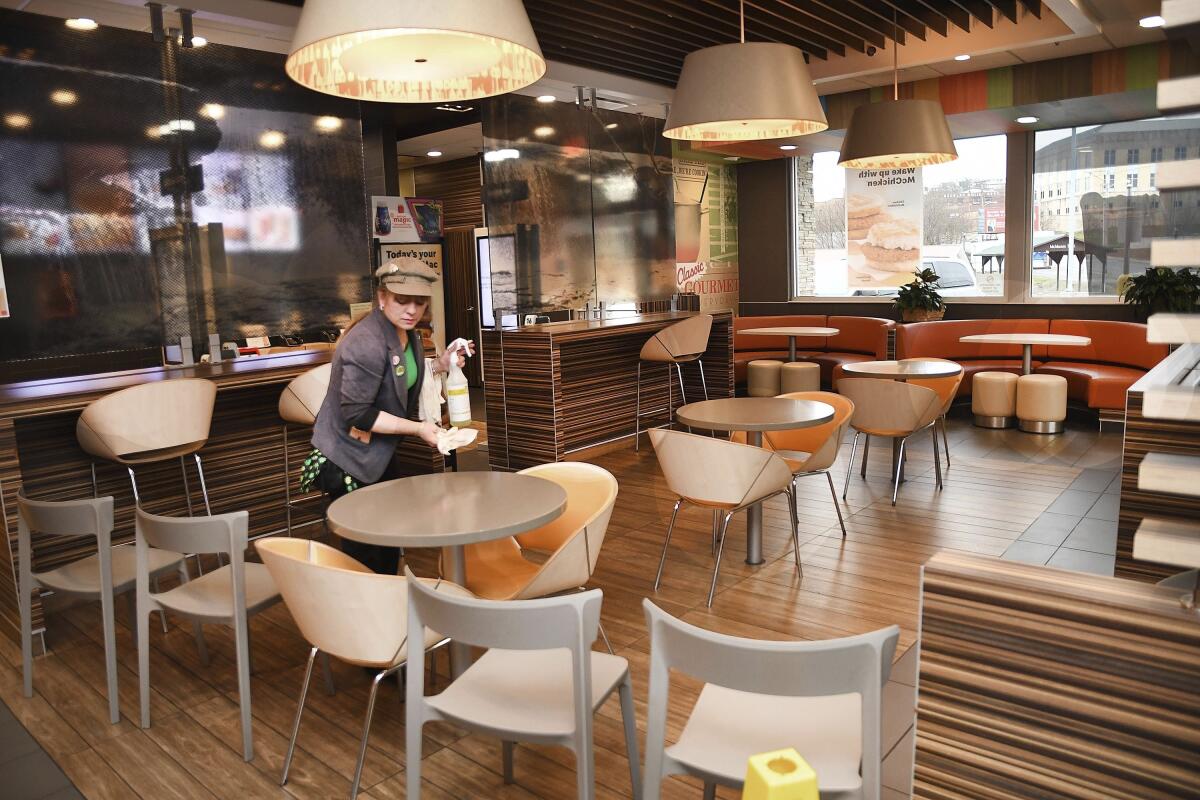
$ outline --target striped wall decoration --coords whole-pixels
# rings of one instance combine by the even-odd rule
[[[945,551],[929,560],[922,570],[920,657],[913,797],[941,800],[1016,800],[1020,798],[1196,798],[1200,785],[1200,616],[1179,606],[1177,592],[1140,583]]]

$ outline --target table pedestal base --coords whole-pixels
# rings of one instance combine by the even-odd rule
[[[465,566],[465,551],[463,546],[458,545],[445,548],[449,555],[447,580],[464,587],[466,583]],[[459,677],[471,664],[470,646],[453,639],[449,645],[450,650],[451,672],[452,679]]]
[[[974,417],[974,426],[992,429],[1003,429],[1013,427],[1016,423],[1016,418],[1005,416],[988,416],[975,414]]]
[[[1019,420],[1019,427],[1020,431],[1041,434],[1052,434],[1061,433],[1064,429],[1064,421]]]
[[[762,532],[763,510],[760,502],[747,509],[746,557],[745,564],[755,566],[764,563],[762,548]],[[758,431],[748,431],[747,442],[756,447],[762,447],[762,433]]]

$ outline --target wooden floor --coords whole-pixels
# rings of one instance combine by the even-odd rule
[[[805,577],[797,580],[789,551],[785,500],[770,501],[765,515],[767,564],[754,568],[744,565],[744,520],[731,531],[714,606],[703,606],[713,563],[709,548],[710,517],[697,509],[682,513],[659,594],[650,591],[672,502],[649,447],[621,449],[596,459],[619,477],[620,493],[594,581],[604,592],[603,623],[614,648],[632,664],[639,727],[643,733],[648,650],[641,602],[647,595],[669,612],[708,629],[761,638],[828,638],[863,632],[894,623],[902,627],[900,654],[916,639],[919,566],[940,548],[1001,556],[1061,498],[1109,492],[1121,456],[1119,433],[1096,434],[1094,421],[1076,420],[1065,435],[1050,437],[975,429],[964,421],[951,421],[952,462],[944,491],[935,493],[928,440],[913,446],[898,506],[891,507],[886,444],[876,444],[865,482],[855,472],[844,508],[849,536],[842,540],[827,482],[821,477],[804,478],[800,485],[801,552]],[[232,641],[227,631],[209,625],[210,668],[200,666],[189,628],[172,618],[169,634],[152,624],[152,727],[137,727],[136,652],[121,606],[117,606],[122,721],[108,724],[97,607],[84,605],[49,613],[48,655],[35,661],[35,696],[22,697],[19,647],[0,635],[0,697],[85,796],[160,798],[341,797],[348,793],[369,680],[362,669],[334,664],[338,691],[331,697],[314,684],[289,783],[280,789],[278,780],[308,648],[282,604],[255,619],[252,626],[255,761],[241,761]],[[502,784],[499,743],[440,724],[427,727],[423,760],[425,798],[565,798],[574,796],[574,763],[569,751],[543,747],[518,747],[515,786]],[[363,779],[363,798],[404,797],[405,764],[402,702],[391,682],[381,692]],[[598,798],[631,796],[616,697],[601,709],[596,723]],[[676,735],[696,691],[696,684],[680,676],[668,736]],[[665,797],[699,797],[699,784],[674,778],[664,784]],[[428,554],[416,554],[412,563],[427,574],[432,564]],[[848,448],[833,473],[840,495]]]

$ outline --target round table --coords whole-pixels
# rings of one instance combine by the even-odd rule
[[[558,483],[532,476],[498,472],[455,472],[427,474],[387,481],[360,488],[334,501],[328,508],[327,519],[330,530],[341,537],[363,543],[393,547],[445,547],[449,557],[447,580],[466,585],[464,545],[524,533],[554,520],[563,512],[568,496]],[[469,664],[469,647],[451,642],[452,670],[456,677]]]
[[[679,421],[691,427],[724,432],[745,431],[749,445],[762,446],[762,432],[810,427],[826,423],[833,419],[836,410],[829,404],[817,401],[795,400],[780,398],[724,398],[688,404],[680,407],[676,412]],[[756,565],[763,563],[762,546],[762,504],[756,504],[747,509],[747,564]]]
[[[1022,374],[1029,375],[1032,370],[1032,347],[1036,345],[1059,346],[1087,346],[1092,343],[1089,337],[1059,334],[1015,333],[1006,334],[982,334],[963,336],[958,340],[963,343],[1010,345],[1018,344],[1023,346]]]
[[[796,338],[805,336],[818,337],[836,336],[840,331],[836,328],[826,327],[802,327],[786,326],[784,327],[771,327],[744,329],[738,331],[739,334],[773,336],[786,336],[789,340],[789,362],[797,361],[796,348]]]
[[[905,382],[910,379],[928,379],[950,377],[963,371],[962,366],[951,361],[894,360],[890,361],[873,361],[842,365],[843,374],[853,377],[883,379]],[[893,467],[899,457],[900,444],[898,439],[892,438]],[[904,466],[900,466],[899,481],[904,482]]]

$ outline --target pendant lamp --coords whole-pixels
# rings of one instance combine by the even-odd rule
[[[893,47],[893,100],[861,105],[854,110],[840,151],[839,166],[860,169],[895,169],[945,163],[957,159],[958,155],[940,103],[932,100],[898,99],[898,47],[894,28]]]
[[[361,100],[404,103],[446,102],[471,100],[510,92],[536,82],[546,73],[546,64],[521,0],[308,0],[304,4],[285,67],[287,75],[305,87],[328,94]]]
[[[722,142],[785,138],[820,132],[829,127],[802,53],[798,48],[781,43],[745,42],[743,0],[741,7],[741,42],[704,48],[686,55],[663,135],[671,139]]]

